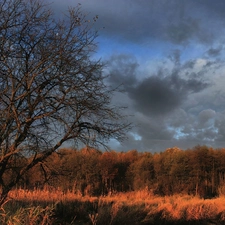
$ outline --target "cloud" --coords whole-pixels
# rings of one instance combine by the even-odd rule
[[[178,44],[183,44],[190,40],[191,39],[199,33],[200,27],[199,23],[197,20],[189,19],[188,20],[174,24],[168,25],[168,27],[166,31],[169,41],[170,39],[173,43]]]
[[[110,83],[114,88],[118,87],[122,85],[126,89],[129,87],[131,87],[137,83],[137,78],[136,78],[138,66],[139,66],[137,61],[135,57],[130,55],[122,54],[118,55],[112,55],[106,62],[108,70],[109,76],[108,80]]]
[[[199,123],[202,127],[210,125],[210,123],[214,122],[212,121],[216,114],[214,110],[210,109],[206,109],[204,110],[203,110],[199,113],[198,118],[199,116],[198,120],[199,118]]]
[[[115,86],[122,82],[124,94],[127,98],[120,97],[115,99],[122,104],[129,104],[129,115],[134,112],[132,120],[136,127],[133,131],[140,138],[136,139],[131,134],[129,140],[122,146],[118,147],[119,150],[126,150],[124,146],[134,148],[139,145],[139,149],[145,149],[148,147],[154,151],[163,150],[161,146],[169,147],[178,146],[184,148],[191,147],[198,144],[204,143],[210,145],[216,141],[220,136],[220,140],[224,137],[221,117],[219,121],[217,111],[222,109],[225,105],[221,105],[221,99],[224,92],[217,93],[215,85],[219,80],[219,74],[213,86],[210,78],[211,72],[215,65],[207,60],[203,58],[185,61],[182,65],[179,50],[174,53],[168,60],[174,64],[168,68],[159,64],[157,72],[150,73],[149,70],[140,69],[140,64],[135,57],[128,55],[114,55],[108,59],[109,63],[107,69],[109,76],[109,82]]]
[[[141,81],[135,88],[129,88],[128,92],[130,97],[134,101],[134,105],[136,110],[145,114],[146,115],[157,115],[166,114],[181,104],[185,94],[177,84],[172,83],[173,77],[160,78],[159,76],[151,76]]]
[[[225,141],[225,125],[224,127],[225,121],[225,111],[224,111],[220,113],[218,113],[218,115],[215,121],[215,128],[217,131],[217,135],[215,137],[216,141],[220,141],[225,142],[224,139]]]
[[[175,67],[171,72],[163,68],[159,69],[157,74],[154,75],[148,74],[145,76],[139,74],[138,68],[138,64],[134,57],[131,57],[127,55],[113,55],[109,60],[108,68],[109,78],[109,82],[114,86],[118,86],[123,83],[124,92],[125,91],[133,102],[134,107],[136,111],[140,112],[146,115],[151,115],[155,116],[168,114],[169,113],[180,106],[190,93],[195,93],[199,92],[208,87],[208,84],[197,77],[193,77],[193,73],[190,77],[186,78],[182,78],[180,69]],[[142,79],[140,77],[146,77]]]
[[[215,57],[220,55],[222,50],[222,46],[215,48],[210,48],[207,52],[208,55],[212,57]]]
[[[75,6],[79,3],[81,3],[82,10],[86,13],[88,17],[92,18],[96,15],[98,15],[99,19],[95,26],[100,31],[101,35],[107,36],[111,38],[120,38],[120,41],[129,41],[137,43],[148,43],[149,39],[154,39],[171,42],[177,44],[185,44],[192,40],[196,40],[202,43],[210,43],[215,38],[222,37],[224,33],[224,29],[222,21],[225,19],[224,13],[225,5],[221,0],[219,4],[211,1],[195,0],[186,1],[174,0],[169,1],[161,0],[142,1],[138,0],[116,0],[112,1],[98,0],[89,0],[81,1],[77,0],[71,1],[68,0],[63,2],[60,0],[54,0],[53,6],[58,12],[67,7],[64,5]],[[220,30],[220,34],[217,33],[218,29]],[[103,26],[106,29],[102,29]]]
[[[143,150],[162,151],[166,148],[176,146],[183,148],[192,147],[198,144],[206,144],[214,146],[220,146],[225,145],[225,111],[225,94],[224,87],[225,79],[224,74],[225,68],[224,63],[225,11],[225,1],[199,0],[182,1],[178,0],[153,0],[149,1],[135,0],[116,0],[112,1],[98,0],[86,0],[81,2],[81,7],[90,19],[97,15],[100,17],[94,26],[100,33],[101,40],[105,40],[101,54],[108,57],[105,69],[105,74],[109,75],[108,82],[113,88],[120,86],[124,93],[117,93],[113,99],[113,104],[128,106],[127,114],[133,115],[132,120],[136,127],[129,135],[129,140],[124,142],[124,146],[116,145],[116,149],[121,150],[135,149]],[[54,6],[60,10],[64,7],[66,1],[55,0]],[[80,2],[76,0],[71,1],[67,0],[68,4],[75,6]]]

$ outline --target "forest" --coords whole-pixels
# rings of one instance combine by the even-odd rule
[[[154,195],[167,196],[178,194],[185,194],[197,196],[201,198],[212,198],[225,194],[225,149],[215,149],[205,146],[196,146],[192,149],[182,150],[176,147],[166,149],[165,151],[159,153],[139,152],[136,150],[131,150],[126,152],[108,151],[103,152],[89,147],[86,147],[79,150],[63,148],[54,153],[44,161],[37,164],[23,176],[22,180],[18,183],[17,188],[31,190],[48,188],[56,190],[58,189],[71,192],[83,196],[97,196],[112,195],[121,192],[127,192],[143,190],[151,191]],[[7,166],[7,172],[3,178],[6,184],[13,178],[24,164],[29,163],[29,157],[19,156],[15,156]]]

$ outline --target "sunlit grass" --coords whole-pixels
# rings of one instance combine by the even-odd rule
[[[80,194],[75,194],[69,191],[65,192],[64,192],[59,189],[50,190],[47,188],[43,190],[38,189],[34,190],[32,190],[16,189],[9,192],[9,199],[12,199],[20,201],[26,201],[30,202],[34,201],[47,202],[69,201],[73,201],[77,200],[84,201],[94,201],[99,198],[96,197],[86,196],[81,197],[83,196]]]
[[[59,214],[62,218],[66,217],[69,221],[76,221],[78,225],[82,220],[84,224],[111,224],[126,223],[139,224],[140,222],[148,224],[153,224],[160,220],[183,223],[189,221],[204,221],[211,220],[219,222],[225,222],[225,198],[223,197],[211,199],[202,199],[196,196],[182,195],[177,195],[161,197],[157,196],[146,190],[126,193],[119,193],[107,196],[94,197],[88,196],[84,196],[70,192],[64,192],[60,190],[32,190],[34,191],[19,189],[9,192],[9,203],[17,202],[19,207],[24,207],[23,203],[26,203],[29,209],[39,211],[44,215],[47,205],[54,205],[54,209],[52,211],[57,219]],[[26,215],[27,210],[22,210],[23,214]],[[49,210],[45,217],[51,212]],[[41,208],[32,208],[33,206]],[[19,208],[17,211],[17,219],[18,217],[18,212]],[[70,222],[70,224],[77,224],[74,222],[74,223]]]

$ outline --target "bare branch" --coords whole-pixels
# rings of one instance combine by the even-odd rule
[[[105,145],[112,138],[122,141],[130,127],[122,115],[121,110],[110,105],[112,93],[104,81],[102,73],[102,65],[100,61],[94,61],[91,56],[96,50],[95,40],[97,33],[92,28],[79,7],[69,9],[63,20],[56,20],[52,12],[44,3],[37,0],[3,0],[0,9],[0,180],[4,186],[3,174],[7,172],[7,164],[11,158],[19,154],[26,157],[30,156],[32,160],[26,162],[8,186],[7,190],[14,186],[27,170],[45,159],[59,148],[64,142],[71,140],[88,145]]]

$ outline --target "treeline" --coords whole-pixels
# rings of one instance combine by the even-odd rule
[[[20,187],[28,189],[50,187],[59,188],[63,190],[68,190],[85,195],[106,195],[111,193],[120,192],[135,191],[143,189],[147,189],[158,195],[172,195],[178,193],[197,195],[205,198],[217,196],[221,194],[225,194],[225,149],[215,149],[204,146],[197,146],[192,149],[184,150],[175,147],[168,149],[161,153],[139,152],[133,150],[126,152],[118,152],[114,151],[106,152],[102,152],[94,149],[84,148],[80,150],[62,149],[52,155],[45,161],[37,165],[30,170],[19,184]],[[20,163],[25,163],[30,160],[26,158],[21,158],[21,161],[15,160],[16,166],[12,162],[4,179],[13,179],[13,174],[16,174],[16,168],[20,168]]]

